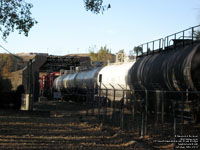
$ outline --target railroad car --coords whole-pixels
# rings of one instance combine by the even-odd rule
[[[179,108],[188,107],[179,105],[190,105],[191,109],[195,114],[199,114],[200,110],[200,41],[193,38],[193,35],[191,39],[184,39],[187,37],[180,37],[183,39],[177,39],[176,36],[182,32],[179,32],[173,35],[176,38],[169,41],[169,35],[166,39],[159,40],[159,46],[161,42],[165,45],[154,50],[155,42],[147,43],[147,51],[145,53],[142,47],[142,55],[138,56],[136,62],[131,62],[118,65],[111,65],[100,68],[96,68],[68,74],[58,77],[54,82],[53,86],[54,90],[59,91],[64,95],[70,95],[69,99],[76,99],[75,95],[82,95],[87,94],[88,90],[96,89],[96,87],[101,88],[96,91],[102,91],[97,95],[104,97],[106,96],[109,100],[114,101],[114,100],[119,101],[125,98],[128,100],[133,92],[134,99],[141,102],[143,101],[146,106],[148,106],[148,110],[154,112],[161,108],[164,102],[161,102],[164,95],[166,110],[170,111],[170,107],[173,107],[174,103],[178,103]],[[148,48],[149,43],[153,45],[152,49]],[[194,35],[194,26],[191,30]],[[167,43],[173,41],[172,45]],[[182,31],[184,35],[186,31]]]
[[[54,91],[56,92],[60,92],[62,96],[62,99],[68,99],[76,101],[80,101],[80,97],[84,95],[89,91],[96,89],[97,83],[97,77],[98,73],[101,68],[102,67],[96,67],[98,68],[94,68],[87,70],[76,72],[71,73],[69,72],[65,72],[67,73],[55,79],[53,86]]]
[[[48,73],[44,75],[40,76],[40,95],[43,96],[50,98],[52,97],[52,93],[53,93],[52,89],[53,85],[55,79],[60,76],[60,72],[51,72],[53,73]]]
[[[114,101],[112,100],[120,101],[123,97],[127,99],[130,99],[130,84],[128,80],[129,72],[130,70],[133,66],[135,62],[134,60],[131,62],[125,62],[127,63],[109,65],[102,68],[98,74],[98,78],[97,83],[98,85],[101,89],[101,96],[106,96],[106,91],[107,93],[107,97],[110,99],[108,100]],[[114,92],[115,90],[115,94]]]

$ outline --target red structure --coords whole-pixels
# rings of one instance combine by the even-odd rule
[[[40,94],[41,96],[50,97],[52,96],[52,91],[53,83],[56,77],[57,78],[60,74],[60,72],[52,72],[54,73],[49,73],[45,75],[40,76]]]

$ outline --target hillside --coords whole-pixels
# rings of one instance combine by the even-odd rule
[[[22,75],[23,69],[26,65],[29,60],[34,58],[36,56],[34,55],[20,56],[8,54],[1,53],[0,56],[0,81],[1,91],[4,90],[8,91],[9,90],[16,90],[17,87],[21,84],[22,84]]]

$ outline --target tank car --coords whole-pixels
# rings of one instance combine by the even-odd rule
[[[200,93],[199,95],[200,87],[200,42],[196,40],[196,42],[192,44],[188,44],[184,46],[179,46],[175,48],[169,48],[156,54],[145,56],[138,58],[136,62],[132,67],[129,72],[129,78],[130,88],[136,90],[137,99],[146,99],[145,96],[148,95],[148,101],[146,102],[149,108],[148,108],[150,112],[154,112],[162,108],[162,103],[165,103],[165,111],[168,113],[173,113],[172,109],[175,105],[179,108],[184,108],[185,113],[190,113],[193,117],[194,120],[197,120],[200,110]],[[164,96],[165,102],[162,102],[162,96]]]
[[[200,43],[195,43],[197,44],[189,45],[184,47],[180,47],[176,49],[168,50],[152,55],[145,56],[138,59],[135,64],[130,70],[130,81],[132,88],[137,87],[141,89],[145,88],[151,90],[155,88],[154,84],[157,84],[161,90],[162,89],[172,91],[182,91],[187,89],[192,91],[199,90],[200,90],[200,86],[198,85],[200,82]]]
[[[118,64],[110,65],[103,67],[98,74],[98,85],[101,89],[102,92],[101,93],[102,96],[106,96],[106,88],[107,90],[107,96],[112,102],[114,99],[117,101],[121,100],[123,97],[129,99],[130,97],[130,85],[128,82],[129,71],[132,67],[134,65],[135,61],[131,62],[127,62],[122,64]],[[100,75],[102,79],[100,81]],[[115,97],[114,95],[114,90],[115,92]]]
[[[84,99],[84,97],[79,95],[85,94],[89,91],[95,89],[97,84],[96,78],[99,71],[100,71],[101,67],[97,67],[92,69],[81,71],[73,73],[68,73],[63,75],[59,77],[55,80],[53,85],[54,91],[56,91],[61,92],[62,96],[62,98],[66,100],[83,101]]]

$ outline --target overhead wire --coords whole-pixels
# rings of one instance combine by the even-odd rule
[[[0,46],[4,51],[5,51],[18,59],[22,61],[22,58],[14,54],[5,48],[1,45]]]

